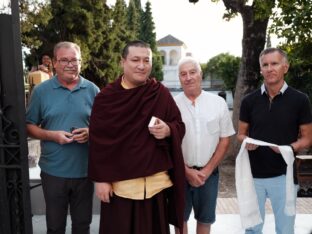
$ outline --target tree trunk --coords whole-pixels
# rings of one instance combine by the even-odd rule
[[[257,88],[260,80],[259,67],[259,54],[263,49],[265,44],[267,27],[270,16],[275,5],[275,1],[271,0],[254,0],[251,6],[246,4],[250,1],[236,0],[223,0],[227,12],[224,17],[228,19],[232,16],[238,13],[241,15],[243,22],[242,56],[234,97],[233,112],[232,120],[235,129],[237,132],[241,101],[244,96]],[[227,155],[232,157],[226,159],[234,160],[238,152],[240,145],[234,135],[231,140],[231,145]],[[195,3],[199,0],[189,0],[189,2]]]
[[[234,127],[237,132],[238,125],[239,115],[241,102],[244,96],[257,88],[260,80],[259,57],[260,52],[263,50],[265,44],[266,34],[269,17],[260,19],[255,19],[254,13],[254,9],[250,6],[246,6],[239,10],[243,20],[243,28],[242,51],[242,55],[238,77],[235,91],[233,109],[233,114],[232,118]],[[228,155],[236,157],[240,146],[240,144],[236,139],[236,137],[233,137],[231,146]]]

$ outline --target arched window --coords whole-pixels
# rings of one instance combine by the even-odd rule
[[[171,52],[170,50],[170,56],[169,54],[170,58],[170,65],[175,66],[173,65],[177,65],[178,61],[178,54],[176,50],[172,50]]]
[[[166,52],[163,50],[161,50],[160,53],[163,65],[166,65]]]

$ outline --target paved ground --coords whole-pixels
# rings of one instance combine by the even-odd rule
[[[244,230],[241,227],[239,216],[236,214],[218,214],[216,222],[212,226],[211,234],[244,234]],[[312,216],[304,214],[298,214],[296,218],[295,230],[295,234],[312,234]],[[33,234],[42,234],[46,233],[45,224],[45,216],[34,216],[33,220],[33,224],[34,230]],[[272,214],[268,214],[266,218],[263,230],[263,234],[274,234],[274,219]],[[90,233],[93,234],[98,234],[99,220],[99,215],[94,215]],[[188,224],[189,228],[189,234],[195,234],[196,226],[195,220],[191,219]],[[67,227],[66,234],[70,234],[70,219],[68,219],[68,223]],[[170,229],[172,234],[174,233],[172,226]]]
[[[241,227],[238,207],[236,197],[234,174],[234,164],[229,161],[224,161],[220,167],[220,179],[217,208],[217,216],[216,221],[213,225],[211,234],[243,234],[244,232]],[[297,212],[295,228],[295,234],[312,234],[312,198],[297,198]],[[33,216],[33,234],[42,234],[46,233],[46,228],[44,212],[44,201],[42,195],[42,191],[41,187],[34,188],[31,193],[33,214],[38,214]],[[266,205],[266,218],[264,226],[263,234],[274,234],[274,220],[269,200]],[[99,221],[99,215],[94,215],[91,227],[91,234],[95,234],[98,233]],[[192,217],[189,222],[189,234],[195,234],[196,222],[191,214]],[[99,209],[98,201],[95,200],[94,204],[94,208],[95,213],[98,213]],[[66,234],[70,234],[70,218],[68,218],[68,222]],[[171,228],[171,233],[174,233],[173,228]]]
[[[211,234],[243,234],[244,232],[241,226],[240,219],[238,213],[238,207],[236,198],[219,198],[217,208],[217,219],[215,224],[213,224]],[[297,212],[295,230],[295,234],[312,234],[312,198],[298,198],[297,203]],[[267,213],[265,222],[264,227],[263,234],[274,234],[274,219],[269,202],[267,202],[266,207]],[[45,225],[45,215],[35,215],[33,218],[33,226],[34,230],[33,234],[43,234],[46,232]],[[98,233],[99,221],[99,215],[93,215],[93,221],[91,227],[91,234],[95,234]],[[189,222],[189,234],[195,234],[196,222],[192,217]],[[68,218],[68,226],[66,234],[70,234],[70,219]],[[174,233],[172,226],[171,228],[171,233]]]
[[[218,198],[217,209],[217,214],[238,214],[239,212],[238,206],[236,198]],[[312,217],[312,198],[297,198],[297,205],[296,210],[297,214],[310,214]],[[271,205],[269,200],[267,200],[266,207],[266,213],[272,213]]]

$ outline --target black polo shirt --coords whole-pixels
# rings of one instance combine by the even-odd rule
[[[298,139],[299,130],[299,126],[305,124],[312,122],[311,106],[308,97],[303,93],[288,86],[283,93],[281,91],[271,102],[266,92],[261,93],[261,89],[258,89],[244,97],[241,105],[240,114],[240,120],[249,124],[249,137],[260,140],[279,145],[288,145],[294,142]],[[249,151],[250,162],[253,177],[258,178],[266,178],[278,176],[286,173],[286,164],[281,155],[276,153],[268,147],[260,146],[255,151]]]

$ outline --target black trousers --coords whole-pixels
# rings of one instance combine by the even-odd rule
[[[110,203],[101,202],[100,234],[168,234],[170,233],[168,217],[168,207],[167,203],[166,190],[164,190],[149,199],[141,200],[134,200],[120,197],[114,194],[114,196],[110,198]]]
[[[92,206],[94,187],[92,182],[87,178],[73,178],[75,179],[57,177],[46,174],[48,173],[41,172],[42,185],[46,206],[46,212],[47,234],[65,234],[66,224],[68,209],[69,207],[72,223],[72,234],[90,234],[90,226],[92,219]]]

